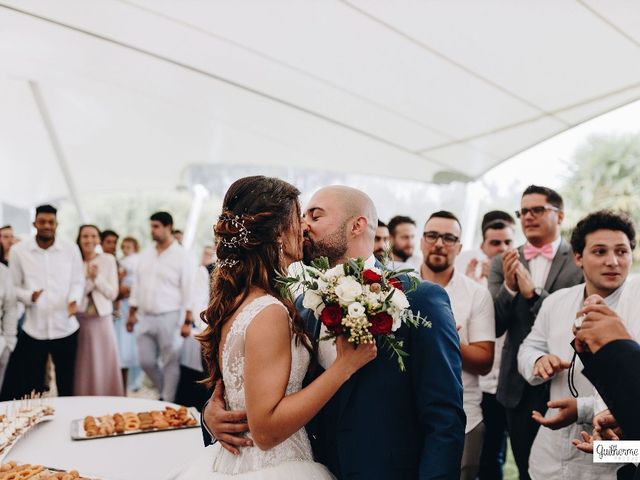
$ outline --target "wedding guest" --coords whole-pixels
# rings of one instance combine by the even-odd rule
[[[82,225],[79,229],[77,241],[84,262],[85,282],[84,294],[78,306],[78,320],[80,324],[75,376],[74,393],[79,396],[97,395],[106,396],[124,396],[124,390],[119,368],[116,343],[113,327],[113,302],[118,294],[118,275],[115,257],[108,253],[98,253],[96,250],[101,238],[99,229],[93,225]]]
[[[155,245],[148,248],[140,254],[135,280],[131,292],[127,329],[130,333],[137,322],[137,342],[140,364],[160,392],[161,398],[167,401],[173,401],[179,380],[179,356],[182,339],[190,334],[193,321],[191,301],[192,269],[186,252],[172,236],[173,217],[167,212],[156,212],[150,218],[151,235]],[[179,320],[184,310],[184,322]]]
[[[562,197],[555,191],[546,187],[531,185],[523,192],[520,209],[516,213],[527,241],[525,245],[496,256],[492,261],[487,284],[494,300],[497,336],[507,335],[502,355],[496,399],[506,408],[507,425],[512,449],[521,480],[529,479],[528,470],[530,450],[540,425],[531,418],[531,411],[536,410],[544,414],[549,396],[548,385],[530,386],[517,370],[517,352],[522,342],[530,331],[543,300],[554,291],[579,284],[583,281],[582,273],[573,260],[570,245],[560,237],[560,229],[564,216]]]
[[[2,384],[11,353],[15,348],[17,341],[17,326],[18,318],[17,299],[11,275],[7,267],[0,264],[0,387]],[[2,249],[2,245],[0,245],[0,253]]]
[[[480,376],[479,382],[482,393],[482,412],[485,431],[478,475],[478,480],[501,480],[503,476],[503,466],[506,460],[506,449],[507,441],[505,408],[497,401],[496,396],[501,356],[505,338],[504,334],[496,339],[493,366],[491,371],[486,375]],[[488,212],[484,215],[481,223],[482,233],[482,242],[479,249],[474,249],[461,252],[455,259],[455,269],[459,272],[464,272],[468,277],[486,287],[490,262],[496,255],[501,254],[512,247],[515,221],[508,213],[497,210]]]
[[[504,252],[513,246],[513,240],[515,232],[515,220],[506,212],[498,210],[488,212],[484,215],[481,223],[482,241],[479,248],[462,251],[456,258],[455,265],[459,272],[463,272],[468,276],[478,282],[486,286],[489,270],[491,260],[497,255]]]
[[[387,260],[387,255],[389,243],[389,238],[390,236],[388,227],[385,223],[378,219],[374,242],[374,254],[377,260],[384,264]]]
[[[488,290],[462,273],[456,271],[454,266],[456,257],[460,251],[461,224],[453,213],[446,211],[439,211],[432,214],[425,224],[421,244],[424,261],[420,269],[421,279],[441,285],[449,295],[454,316],[459,331],[462,360],[463,401],[466,418],[465,439],[460,476],[461,480],[474,480],[478,472],[485,428],[481,409],[482,393],[479,384],[479,376],[489,372],[493,363],[495,336],[495,323],[492,298]]]
[[[183,237],[184,235],[182,231],[178,229],[175,229],[171,232],[174,238],[178,243],[178,244],[182,245],[183,241]]]
[[[395,216],[388,222],[388,229],[390,237],[391,253],[389,264],[392,268],[396,269],[411,268],[419,272],[422,260],[415,252],[416,222],[411,218],[407,216]]]
[[[573,378],[569,378],[566,370],[570,365],[574,351],[570,343],[573,338],[572,328],[576,314],[582,308],[585,298],[598,294],[611,309],[616,309],[632,264],[632,251],[635,246],[635,230],[633,224],[626,216],[608,211],[598,211],[587,216],[578,223],[572,234],[571,241],[576,263],[583,270],[585,283],[557,291],[545,299],[531,331],[520,347],[518,358],[519,371],[531,385],[539,385],[546,382],[550,383],[550,396],[549,409],[544,417],[535,411],[532,418],[546,428],[539,429],[532,447],[529,465],[529,472],[532,478],[545,478],[552,480],[577,479],[615,478],[616,467],[612,469],[610,464],[597,464],[577,450],[565,448],[593,420],[595,387],[580,372],[583,364],[577,358]],[[570,381],[581,396],[573,398]]]
[[[103,252],[113,255],[115,258],[117,248],[117,244],[119,236],[114,230],[102,230],[100,238],[100,242]]]
[[[139,390],[142,384],[143,377],[138,358],[138,351],[135,333],[127,331],[126,324],[129,313],[129,301],[131,289],[135,279],[138,262],[139,242],[133,237],[128,236],[123,239],[120,247],[123,255],[119,261],[119,270],[120,284],[119,299],[120,314],[114,322],[114,327],[118,349],[118,355],[125,391],[129,389],[135,391]]]
[[[206,325],[199,316],[208,307],[210,298],[210,291],[211,267],[214,262],[214,246],[206,245],[203,249],[200,265],[195,272],[193,283],[193,303],[194,323],[191,335],[185,338],[180,355],[180,378],[175,399],[176,403],[187,406],[193,406],[200,410],[212,393],[200,382],[207,377],[203,363],[203,358],[201,344],[195,337],[204,330]]]
[[[16,242],[11,225],[6,225],[0,228],[0,246],[1,250],[0,258],[0,262],[6,266],[8,266],[9,255],[11,248]]]
[[[77,306],[82,298],[85,284],[81,256],[77,246],[56,238],[57,220],[57,210],[48,204],[37,207],[33,225],[37,232],[35,237],[15,245],[11,250],[9,264],[18,298],[26,307],[26,318],[23,329],[18,336],[16,348],[10,358],[0,399],[7,400],[20,397],[33,391],[41,392],[45,391],[45,370],[49,354],[55,366],[57,390],[60,396],[68,396],[73,394],[74,376],[78,337]]]

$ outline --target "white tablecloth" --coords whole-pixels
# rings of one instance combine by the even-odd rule
[[[120,397],[59,397],[47,399],[46,403],[55,407],[55,419],[36,425],[9,452],[7,459],[65,469],[76,469],[82,474],[108,480],[161,480],[171,478],[195,457],[199,455],[203,446],[201,432],[199,428],[79,441],[70,440],[70,421],[90,415],[97,416],[118,412],[133,411],[163,410],[166,405],[176,406],[170,403],[144,399]],[[0,402],[0,411],[4,411],[5,402]]]

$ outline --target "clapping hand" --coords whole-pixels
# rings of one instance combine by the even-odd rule
[[[93,280],[97,277],[98,271],[98,265],[94,264],[90,264],[88,267],[87,275],[89,279]]]
[[[504,252],[502,259],[503,269],[503,273],[506,285],[510,290],[515,291],[519,291],[518,287],[518,283],[516,275],[516,270],[520,264],[518,251],[515,249]]]

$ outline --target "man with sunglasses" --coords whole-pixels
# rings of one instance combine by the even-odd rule
[[[440,211],[432,214],[425,224],[420,245],[424,259],[420,272],[422,279],[438,284],[443,287],[449,296],[460,338],[460,348],[462,357],[463,405],[467,420],[465,431],[465,442],[461,465],[461,480],[474,480],[478,472],[485,429],[481,407],[482,393],[479,383],[479,376],[489,373],[493,365],[495,334],[495,324],[492,298],[487,289],[454,268],[454,262],[461,249],[460,239],[461,231],[460,222],[452,212]]]
[[[507,335],[502,355],[497,394],[497,399],[506,409],[507,423],[512,449],[521,480],[529,479],[528,469],[530,450],[540,425],[531,418],[531,413],[534,409],[544,415],[549,397],[548,385],[530,386],[517,370],[517,353],[522,342],[530,331],[543,300],[552,292],[582,283],[583,275],[572,259],[572,250],[569,244],[560,237],[560,228],[564,217],[562,197],[552,189],[541,186],[531,185],[523,192],[520,209],[516,213],[527,241],[523,246],[494,257],[490,269],[488,284],[494,300],[497,336]]]

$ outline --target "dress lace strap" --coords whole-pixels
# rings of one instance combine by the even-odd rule
[[[255,299],[245,306],[238,316],[235,320],[232,329],[235,330],[235,334],[244,337],[247,327],[251,322],[262,310],[268,306],[275,304],[279,305],[288,312],[285,306],[276,298],[271,295],[265,295]]]

